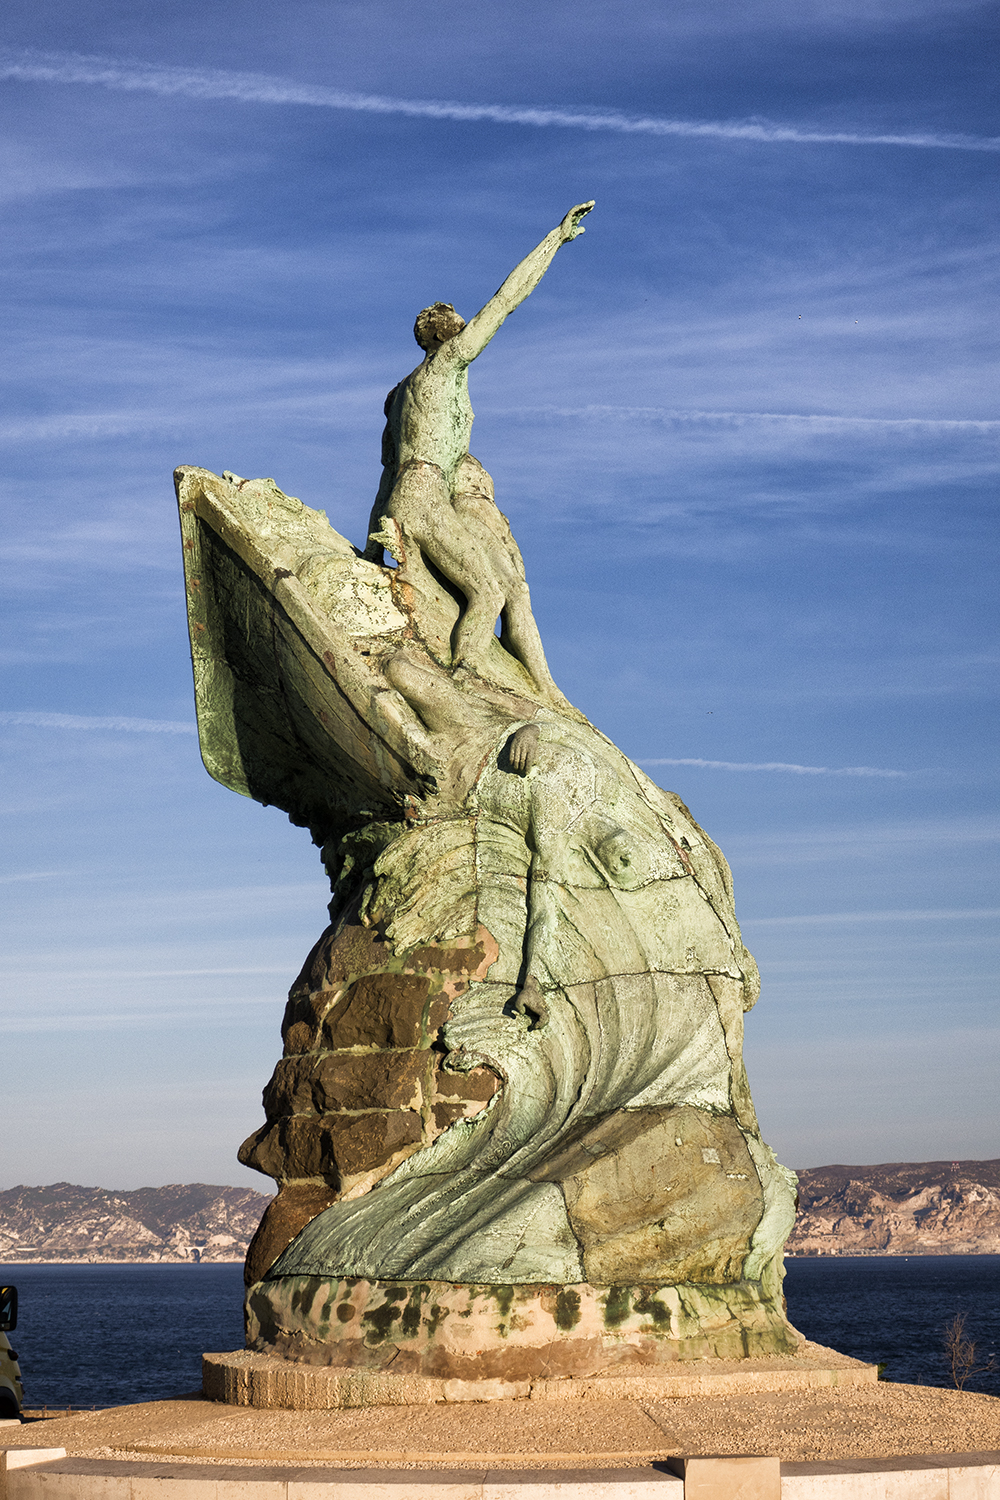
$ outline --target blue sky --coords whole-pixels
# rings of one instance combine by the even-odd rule
[[[996,403],[996,8],[957,0],[652,0],[465,3],[8,0],[0,46],[5,360],[1,409],[4,605],[2,756],[5,1084],[9,1116],[0,1186],[64,1179],[119,1188],[186,1180],[269,1185],[236,1164],[235,1147],[260,1121],[259,1093],[277,1057],[283,995],[325,922],[325,883],[306,833],[210,781],[197,755],[172,470],[180,462],[273,477],[360,543],[377,482],[383,393],[417,362],[413,314],[438,298],[470,315],[571,204],[593,196],[598,208],[473,369],[474,441],[524,551],[536,612],[556,681],[602,730],[687,802],[733,863],[739,916],[763,974],[763,997],[747,1024],[747,1064],[765,1135],[788,1165],[1000,1156],[996,955],[996,495],[1000,418]]]

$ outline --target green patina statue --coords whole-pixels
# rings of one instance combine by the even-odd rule
[[[382,480],[363,552],[271,481],[177,470],[202,757],[225,786],[281,808],[310,831],[332,879],[331,921],[292,988],[283,1025],[284,1053],[264,1093],[265,1125],[241,1147],[240,1160],[275,1178],[279,1188],[247,1256],[249,1347],[333,1367],[477,1379],[583,1376],[688,1358],[787,1353],[799,1344],[783,1313],[781,1248],[794,1220],[795,1181],[761,1139],[742,1060],[743,1016],[758,996],[757,970],[739,935],[727,862],[677,797],[660,789],[566,701],[551,679],[533,617],[521,557],[484,468],[469,454],[468,366],[579,228],[591,204],[574,207],[467,325],[447,303],[424,310],[414,330],[426,358],[387,398]]]

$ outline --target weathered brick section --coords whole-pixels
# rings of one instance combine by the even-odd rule
[[[429,1083],[430,1055],[427,1049],[404,1051],[387,1051],[360,1053],[318,1052],[280,1061],[262,1096],[268,1118],[289,1115],[382,1109],[421,1111]]]
[[[323,1182],[287,1183],[269,1205],[248,1247],[244,1272],[246,1284],[251,1286],[262,1277],[281,1251],[294,1239],[304,1225],[336,1200],[336,1194]]]
[[[365,976],[337,994],[331,1007],[325,1014],[319,1044],[330,1048],[365,1047],[403,1048],[426,1045],[423,1022],[432,981],[426,976],[379,973]],[[447,1015],[447,998],[435,1002],[429,1028],[435,1032]]]
[[[357,1115],[342,1113],[288,1116],[277,1120],[260,1135],[255,1164],[269,1175],[285,1174],[282,1189],[290,1182],[357,1175],[388,1159],[403,1146],[419,1143],[422,1136],[421,1115],[411,1111],[372,1111]]]
[[[262,1095],[267,1122],[240,1148],[240,1161],[276,1179],[280,1192],[264,1216],[247,1258],[247,1277],[258,1280],[307,1222],[351,1188],[372,1185],[412,1152],[429,1143],[455,1121],[477,1114],[502,1085],[489,1068],[479,1067],[465,1074],[444,1069],[445,1049],[439,1038],[453,999],[487,971],[496,949],[485,932],[443,945],[425,945],[406,954],[395,954],[374,928],[365,927],[354,912],[347,925],[328,930],[312,952],[290,992],[283,1027],[284,1053]]]
[[[500,1078],[488,1067],[479,1067],[465,1073],[453,1073],[439,1066],[434,1074],[431,1108],[435,1133],[442,1131],[456,1120],[470,1117],[478,1113],[500,1088]]]

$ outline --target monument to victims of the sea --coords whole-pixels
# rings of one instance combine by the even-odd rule
[[[318,844],[333,887],[329,922],[291,990],[282,1030],[285,1050],[264,1092],[265,1122],[238,1154],[279,1186],[247,1255],[248,1349],[328,1370],[466,1382],[592,1377],[700,1358],[786,1354],[798,1345],[782,1306],[782,1247],[794,1219],[795,1180],[761,1139],[742,1059],[743,1016],[758,997],[757,967],[741,941],[727,862],[676,795],[661,790],[561,695],[546,665],[519,550],[484,469],[471,454],[467,369],[539,280],[593,205],[574,207],[467,324],[449,304],[434,303],[415,322],[423,360],[387,397],[381,483],[362,550],[273,483],[186,467],[177,471],[201,748],[208,772],[229,788],[285,810]]]

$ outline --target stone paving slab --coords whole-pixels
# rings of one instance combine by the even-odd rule
[[[683,1479],[662,1465],[621,1469],[497,1470],[471,1468],[447,1470],[350,1470],[322,1467],[223,1465],[52,1457],[54,1450],[22,1450],[11,1468],[0,1449],[0,1500],[1000,1500],[1000,1452],[836,1463],[783,1463],[767,1458],[704,1457],[675,1461],[684,1471]]]
[[[1000,1500],[1000,1452],[975,1452],[966,1454],[933,1455],[879,1460],[859,1460],[836,1463],[782,1463],[782,1500]]]
[[[502,1401],[477,1404],[374,1408],[330,1411],[266,1411],[228,1406],[195,1397],[72,1414],[5,1431],[3,1446],[64,1446],[71,1455],[105,1458],[145,1449],[148,1457],[186,1456],[198,1460],[274,1462],[319,1462],[372,1466],[427,1464],[447,1467],[481,1463],[491,1466],[633,1466],[677,1455],[741,1454],[779,1457],[787,1461],[844,1461],[1000,1450],[1000,1400],[989,1396],[882,1382],[857,1388],[688,1398],[657,1402],[600,1401]]]
[[[655,1468],[497,1471],[469,1469],[451,1470],[343,1470],[323,1468],[217,1466],[71,1458],[49,1459],[13,1470],[2,1493],[3,1500],[683,1500],[684,1481],[667,1471]]]

